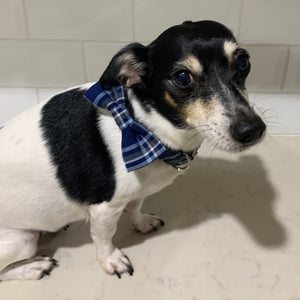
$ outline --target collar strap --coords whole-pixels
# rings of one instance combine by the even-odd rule
[[[139,169],[153,162],[158,158],[177,169],[178,170],[183,170],[187,168],[190,160],[193,160],[197,152],[186,153],[181,151],[175,151],[170,149],[163,145],[157,137],[149,130],[134,120],[130,114],[126,106],[126,99],[123,86],[103,87],[102,88],[98,82],[85,91],[84,97],[95,106],[108,110],[112,115],[115,121],[122,133],[122,154],[126,169],[129,172]]]

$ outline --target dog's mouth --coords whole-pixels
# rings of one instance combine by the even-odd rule
[[[258,117],[251,122],[241,121],[237,123],[229,123],[220,125],[216,122],[212,121],[207,125],[208,129],[206,132],[206,137],[212,148],[217,148],[224,151],[231,152],[241,152],[262,141],[266,133],[266,126],[264,122]]]

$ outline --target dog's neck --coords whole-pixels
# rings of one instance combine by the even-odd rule
[[[172,149],[176,150],[180,150],[184,152],[191,152],[199,148],[204,138],[200,134],[196,129],[181,129],[177,128],[169,121],[160,114],[160,113],[153,109],[148,113],[141,104],[132,90],[128,89],[127,95],[132,107],[134,114],[136,120],[144,125],[156,135],[164,145]]]

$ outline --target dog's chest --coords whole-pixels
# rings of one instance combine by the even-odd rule
[[[139,170],[135,172],[127,173],[122,171],[116,174],[117,183],[116,186],[115,197],[130,200],[141,198],[144,198],[150,195],[158,192],[167,186],[173,183],[174,179],[181,173],[159,160],[157,160],[150,165]]]
[[[121,149],[121,140],[122,138],[120,130],[116,127],[113,119],[109,116],[101,116],[99,126],[112,158],[115,170],[116,187],[114,197],[119,198],[132,200],[138,198],[143,198],[159,191],[173,182],[176,177],[183,173],[170,166],[158,159],[147,166],[133,172],[127,172],[123,161]]]
[[[167,165],[163,161],[158,160],[151,165],[147,167],[138,174],[137,178],[140,183],[140,189],[139,193],[145,197],[152,194],[157,192],[169,185],[173,183],[173,181],[182,173],[172,167]]]

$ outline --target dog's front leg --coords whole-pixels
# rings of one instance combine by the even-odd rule
[[[145,214],[141,212],[142,205],[144,200],[143,199],[141,200],[135,200],[128,203],[126,207],[126,211],[128,214],[128,216],[134,230],[141,233],[145,234],[153,231],[157,231],[160,226],[164,226],[164,221],[159,217],[153,214]]]
[[[89,207],[90,226],[91,236],[93,240],[96,247],[97,254],[97,258],[106,273],[110,274],[114,274],[121,278],[121,274],[127,272],[131,275],[133,274],[133,269],[128,257],[112,244],[112,238],[116,232],[117,228],[117,224],[120,217],[126,205],[114,205],[110,202],[105,202],[98,205],[93,205]]]

